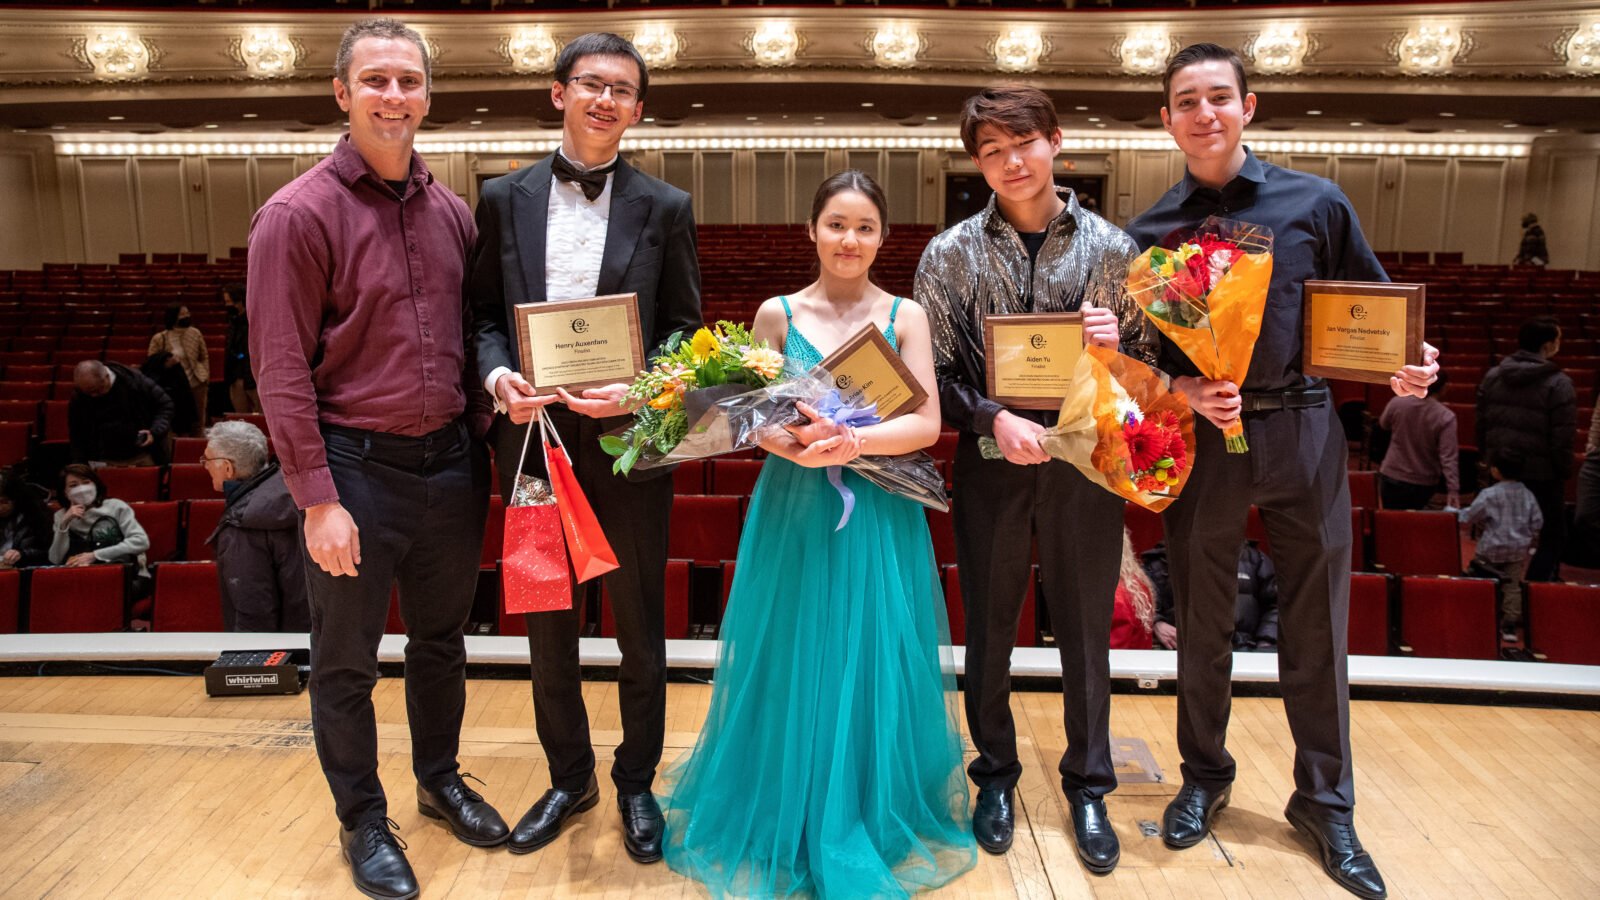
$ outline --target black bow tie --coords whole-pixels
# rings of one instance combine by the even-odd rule
[[[594,202],[605,188],[607,176],[616,169],[616,161],[602,168],[586,170],[581,170],[558,152],[553,158],[552,168],[554,177],[559,180],[577,185],[582,191],[589,202]]]

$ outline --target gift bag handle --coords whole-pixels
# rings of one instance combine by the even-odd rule
[[[543,409],[534,410],[534,417],[528,424],[518,461],[517,472],[522,474],[536,419],[541,435],[541,448],[550,445],[553,436],[553,445],[565,452],[565,447],[557,429],[547,424]]]

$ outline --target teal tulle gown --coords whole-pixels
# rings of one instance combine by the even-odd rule
[[[940,886],[976,864],[952,681],[941,669],[941,645],[948,645],[948,630],[923,508],[877,488],[846,469],[843,480],[857,498],[847,526],[835,532],[844,505],[825,473],[769,455],[753,492],[721,635],[723,641],[711,703],[699,741],[665,774],[665,857],[671,868],[703,883],[717,896],[892,897]],[[785,348],[791,363],[807,369],[822,357],[790,322]],[[895,343],[892,312],[886,336]]]

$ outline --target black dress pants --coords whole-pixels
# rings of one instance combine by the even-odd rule
[[[982,458],[975,435],[964,433],[956,451],[955,476],[958,492],[953,508],[959,574],[966,619],[965,709],[971,735],[979,754],[967,771],[980,790],[1014,788],[1022,772],[1010,704],[1010,662],[1031,570],[1033,541],[1037,538],[1046,604],[1062,665],[1063,715],[1068,747],[1059,764],[1063,788],[1100,797],[1117,786],[1109,745],[1109,641],[1114,595],[1119,573],[1124,500],[1090,482],[1069,463],[1054,461],[1032,466]]]
[[[412,437],[323,425],[328,462],[342,504],[357,525],[361,560],[356,577],[328,575],[306,554],[305,563],[311,610],[311,708],[316,747],[342,823],[348,827],[387,816],[386,796],[378,777],[377,736],[371,693],[377,678],[377,648],[385,629],[393,586],[398,582],[400,611],[406,627],[405,684],[414,773],[418,783],[433,787],[456,772],[459,735],[465,700],[465,653],[463,630],[472,606],[488,500],[489,472],[486,452],[459,421],[426,436]]]
[[[630,416],[594,419],[552,405],[544,410],[565,443],[578,479],[621,566],[603,577],[612,606],[621,658],[617,684],[624,737],[615,752],[611,778],[621,793],[650,791],[663,749],[666,693],[666,660],[664,630],[665,571],[673,484],[669,469],[638,472],[632,479],[611,473],[613,459],[599,448],[599,436],[632,421]],[[596,766],[582,693],[579,651],[580,610],[586,585],[575,585],[572,610],[526,614],[537,734],[549,761],[552,787],[569,792],[582,791]],[[496,418],[495,441],[502,497],[511,496],[515,467],[528,426],[517,426],[502,416]],[[546,477],[536,424],[523,472]]]
[[[1163,512],[1176,614],[1178,665],[1178,740],[1184,780],[1216,791],[1233,782],[1237,766],[1225,746],[1231,706],[1232,636],[1237,589],[1236,567],[1250,505],[1258,506],[1269,539],[1279,582],[1280,630],[1278,660],[1283,701],[1295,747],[1294,777],[1297,795],[1325,810],[1333,821],[1351,822],[1354,800],[1348,713],[1347,638],[1352,530],[1345,435],[1333,409],[1327,404],[1314,408],[1253,413],[1243,416],[1249,453],[1227,454],[1220,431],[1197,415],[1195,466],[1180,498]]]

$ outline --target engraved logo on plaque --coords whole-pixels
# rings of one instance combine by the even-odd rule
[[[1368,315],[1367,311],[1363,305],[1359,304],[1353,304],[1349,309],[1349,314],[1351,318],[1358,321],[1366,319]]]
[[[1030,339],[1030,343],[1033,349],[1044,349],[1047,345],[1047,341],[1043,334],[1034,333]]]
[[[841,390],[849,390],[855,381],[850,375],[841,375],[836,378],[836,386]]]
[[[586,320],[582,318],[576,318],[571,321],[570,326],[573,332],[579,334],[583,334],[589,330],[589,326]]]

